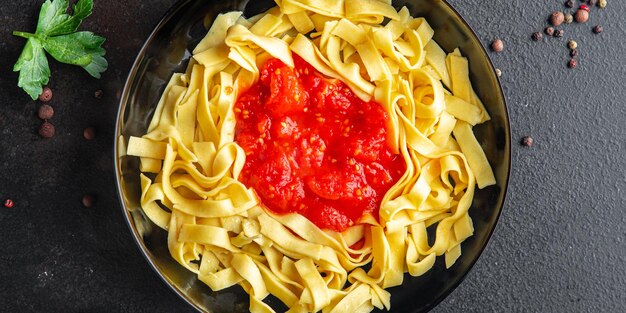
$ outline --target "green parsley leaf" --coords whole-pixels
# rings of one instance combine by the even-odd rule
[[[37,39],[33,38],[29,38],[13,70],[20,72],[18,81],[18,85],[30,95],[33,100],[38,98],[42,91],[42,86],[48,83],[50,75],[50,71],[43,47]]]
[[[64,0],[60,0],[52,1],[48,0],[43,4],[41,9],[36,33],[48,36],[54,36],[68,34],[76,31],[83,20],[90,15],[91,15],[93,7],[93,0],[82,0],[77,2],[73,7],[74,14],[71,16],[65,13],[68,7],[68,1]]]
[[[92,77],[99,78],[109,65],[104,57],[105,51],[102,47],[105,39],[90,32],[76,32],[83,20],[92,14],[93,6],[93,0],[79,0],[73,7],[73,15],[67,14],[68,0],[46,0],[41,7],[38,23],[35,34],[13,31],[13,35],[27,38],[28,40],[13,70],[20,72],[18,86],[27,92],[33,99],[37,99],[42,90],[42,86],[48,83],[50,75],[50,71],[45,53],[46,51],[59,62],[83,67]]]
[[[107,68],[107,61],[104,59],[105,51],[101,46],[105,40],[103,37],[97,36],[90,32],[78,32],[62,36],[50,37],[43,42],[43,46],[50,55],[58,61],[63,63],[75,65],[83,67],[89,74],[96,78],[100,78],[100,74]]]

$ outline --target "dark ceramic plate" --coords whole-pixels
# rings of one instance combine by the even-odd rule
[[[136,242],[149,263],[160,277],[185,301],[198,310],[216,312],[246,312],[248,308],[248,297],[239,286],[215,293],[171,258],[166,245],[166,233],[147,220],[139,206],[140,189],[139,174],[139,163],[137,158],[124,156],[123,151],[129,136],[141,136],[146,130],[160,96],[172,73],[184,71],[192,49],[201,39],[217,14],[240,9],[248,17],[274,6],[273,1],[227,1],[183,0],[170,9],[149,37],[132,67],[121,99],[116,130],[116,167],[118,187],[124,214]],[[510,171],[510,130],[507,110],[502,90],[486,52],[474,33],[467,24],[451,6],[442,0],[392,1],[397,8],[407,5],[413,16],[425,17],[435,31],[435,39],[447,52],[459,47],[464,55],[469,58],[471,81],[492,117],[490,122],[475,128],[479,140],[495,172],[497,185],[477,192],[470,212],[475,228],[475,234],[462,244],[463,255],[448,271],[443,264],[443,257],[439,258],[434,268],[424,275],[416,278],[407,276],[402,286],[391,288],[392,312],[421,312],[428,311],[443,299],[460,283],[476,261],[486,245],[495,227],[504,202]],[[284,307],[278,300],[271,298],[268,302],[279,311],[284,311]]]

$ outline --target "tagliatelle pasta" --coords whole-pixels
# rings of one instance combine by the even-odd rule
[[[262,14],[245,19],[240,11],[218,15],[205,38],[195,48],[186,74],[174,74],[166,87],[145,136],[129,138],[126,154],[141,158],[141,205],[146,216],[158,226],[168,231],[168,246],[173,258],[215,291],[239,284],[250,296],[250,310],[254,312],[274,312],[263,300],[271,293],[286,304],[291,312],[368,312],[375,308],[390,309],[390,293],[385,289],[402,284],[405,271],[419,277],[433,267],[437,256],[444,255],[446,267],[451,267],[461,254],[461,243],[473,234],[472,220],[468,213],[476,189],[495,184],[495,179],[487,159],[472,130],[473,126],[491,119],[471,85],[467,60],[458,50],[448,54],[432,39],[434,32],[423,18],[412,18],[407,8],[396,10],[386,1],[368,0],[321,1],[299,0],[276,0],[277,6]],[[259,80],[259,70],[268,58],[277,58],[289,66],[294,66],[293,54],[299,55],[324,76],[345,82],[356,95],[365,101],[374,100],[383,106],[388,115],[390,146],[406,162],[406,171],[383,197],[378,216],[364,215],[358,223],[342,232],[321,229],[301,214],[278,215],[264,208],[255,193],[238,180],[247,158],[244,150],[234,141],[236,121],[233,109],[238,96]],[[434,237],[429,240],[429,227],[435,228]]]

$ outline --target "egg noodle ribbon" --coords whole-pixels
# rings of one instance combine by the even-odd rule
[[[145,215],[158,226],[168,231],[168,247],[173,258],[215,291],[239,285],[250,295],[250,311],[255,312],[275,312],[263,301],[270,293],[286,304],[291,312],[368,312],[374,309],[390,309],[390,293],[384,289],[402,284],[405,271],[414,276],[421,276],[433,267],[437,256],[444,256],[446,268],[452,266],[461,254],[461,243],[473,234],[473,224],[468,212],[476,189],[495,184],[493,171],[471,127],[488,121],[490,116],[470,84],[468,61],[458,49],[448,55],[433,39],[434,32],[425,19],[412,17],[406,7],[396,10],[387,1],[367,0],[318,1],[306,0],[276,0],[277,6],[264,13],[248,18],[243,17],[242,12],[231,12],[218,15],[206,36],[195,48],[186,73],[174,74],[164,91],[145,135],[124,140],[127,155],[139,157],[141,174],[141,206]],[[375,100],[383,106],[389,115],[390,144],[406,163],[406,172],[384,196],[378,216],[364,215],[357,224],[342,232],[323,230],[299,214],[277,215],[263,208],[253,191],[237,180],[246,159],[243,149],[234,142],[235,119],[233,109],[237,96],[259,79],[259,69],[268,58],[276,58],[293,67],[293,54],[299,55],[325,76],[342,80],[364,101]]]

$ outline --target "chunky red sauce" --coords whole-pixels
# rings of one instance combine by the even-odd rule
[[[326,78],[298,56],[294,56],[295,68],[291,68],[277,59],[270,59],[262,68],[259,81],[240,96],[235,106],[237,124],[235,140],[247,153],[246,163],[239,179],[247,186],[254,189],[265,206],[273,212],[281,214],[295,212],[302,214],[321,228],[341,231],[352,225],[365,213],[371,213],[376,217],[383,196],[405,171],[404,161],[388,147],[386,128],[388,117],[380,103],[361,101],[343,82]]]

